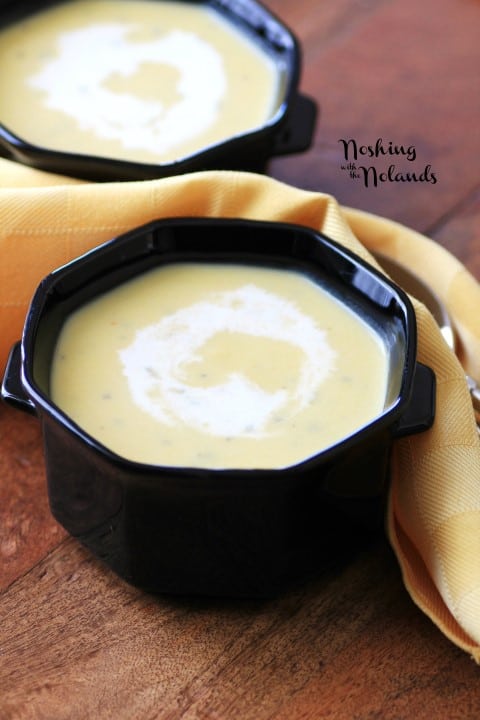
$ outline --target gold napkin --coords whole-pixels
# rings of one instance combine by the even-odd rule
[[[387,519],[388,534],[399,561],[407,588],[414,600],[452,641],[469,653],[480,663],[480,446],[464,371],[480,378],[480,287],[459,262],[432,241],[395,223],[355,210],[340,207],[331,196],[293,188],[264,176],[232,172],[205,172],[153,181],[95,184],[68,179],[33,170],[0,158],[0,368],[4,367],[9,347],[20,337],[28,304],[40,279],[53,269],[102,242],[155,218],[177,216],[223,216],[291,222],[319,229],[373,263],[367,249],[379,250],[409,265],[429,270],[427,279],[446,302],[458,328],[463,349],[462,366],[444,340],[429,312],[418,301],[414,301],[418,325],[419,359],[434,369],[437,379],[437,409],[434,427],[427,432],[394,442],[393,472]]]

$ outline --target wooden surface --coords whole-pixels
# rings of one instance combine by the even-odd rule
[[[50,516],[46,495],[40,432],[36,420],[1,406],[0,415],[0,719],[104,719],[317,720],[401,720],[405,719],[474,720],[480,717],[480,670],[467,655],[455,648],[413,604],[403,586],[393,553],[382,539],[330,570],[316,581],[267,603],[213,603],[150,597],[124,584],[66,535]],[[480,128],[480,1],[469,0],[270,0],[269,6],[294,29],[304,48],[303,90],[317,99],[322,110],[313,148],[306,154],[272,161],[269,173],[291,184],[336,195],[340,202],[393,218],[427,234],[455,253],[480,280]],[[415,163],[393,157],[399,169],[422,171],[429,164],[438,183],[387,182],[368,188],[342,168],[341,138],[372,145],[378,139],[416,148]]]

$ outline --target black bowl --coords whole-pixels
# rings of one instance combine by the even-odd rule
[[[312,99],[299,93],[298,89],[301,66],[301,53],[297,39],[287,27],[256,0],[180,0],[207,5],[243,34],[253,39],[257,45],[281,67],[285,77],[284,90],[277,110],[272,117],[256,129],[247,131],[174,161],[162,163],[145,163],[76,153],[74,148],[69,152],[62,152],[36,145],[17,135],[15,128],[3,125],[0,111],[0,154],[35,168],[80,178],[100,181],[152,179],[204,170],[232,169],[261,172],[271,157],[300,152],[308,149],[311,144],[316,121],[317,107]],[[29,16],[53,4],[53,0],[0,0],[0,27]]]
[[[49,496],[53,514],[63,526],[130,583],[152,591],[240,596],[266,596],[318,569],[338,545],[352,544],[382,528],[391,444],[394,438],[430,428],[434,413],[434,377],[431,370],[416,361],[416,328],[414,311],[406,295],[372,267],[320,233],[304,227],[277,223],[216,219],[174,219],[157,221],[106,243],[45,277],[35,294],[27,316],[22,341],[13,347],[3,382],[2,399],[39,416],[43,428]],[[156,466],[129,461],[108,450],[69,419],[50,399],[49,380],[53,349],[63,322],[72,311],[95,296],[156,265],[185,260],[204,262],[233,262],[299,269],[324,282],[346,304],[369,319],[387,347],[390,364],[390,377],[384,412],[374,421],[311,458],[283,469],[218,470]]]

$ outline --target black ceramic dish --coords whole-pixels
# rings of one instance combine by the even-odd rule
[[[172,219],[150,224],[107,243],[45,277],[31,303],[22,340],[12,351],[2,387],[3,399],[39,417],[43,428],[49,494],[52,512],[62,525],[129,582],[152,591],[241,596],[260,596],[274,593],[290,582],[322,567],[326,557],[340,544],[357,545],[359,539],[382,525],[390,448],[393,438],[427,429],[434,419],[434,376],[430,369],[416,362],[416,331],[414,310],[405,294],[371,267],[321,234],[303,227],[238,220],[208,219]],[[301,463],[281,470],[217,470],[163,467],[140,464],[116,456],[79,428],[49,398],[49,376],[53,349],[64,319],[77,307],[102,292],[155,265],[184,260],[206,262],[236,262],[299,269],[323,281],[348,305],[365,316],[387,344],[390,360],[390,380],[385,410],[378,419],[336,445]]]
[[[298,92],[301,64],[301,54],[298,42],[289,29],[256,0],[180,0],[208,5],[245,35],[252,37],[262,50],[284,69],[285,77],[284,94],[273,117],[257,129],[231,138],[173,162],[150,164],[80,154],[60,152],[34,145],[15,134],[15,128],[3,126],[0,107],[0,154],[35,168],[80,178],[101,181],[151,179],[204,170],[231,169],[261,172],[271,157],[305,151],[310,146],[315,126],[317,110],[315,101]],[[0,28],[53,4],[53,0],[0,0]]]

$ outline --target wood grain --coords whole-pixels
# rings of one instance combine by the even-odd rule
[[[411,720],[476,720],[480,715],[480,675],[478,666],[456,647],[414,606],[403,585],[394,556],[383,538],[320,575],[317,580],[269,602],[215,602],[149,596],[123,583],[62,530],[49,514],[45,483],[41,434],[37,421],[3,406],[0,410],[0,720],[297,720]],[[302,155],[273,160],[269,173],[292,185],[334,194],[343,203],[390,217],[429,234],[458,256],[480,280],[480,189],[478,167],[480,144],[479,42],[480,4],[477,0],[339,0],[335,3],[316,0],[269,0],[269,6],[293,28],[302,43],[304,57],[303,90],[318,99],[322,111],[313,149]],[[438,184],[392,183],[366,188],[342,169],[340,138],[352,138],[367,145],[378,138],[416,147],[415,168],[429,164],[438,174]]]
[[[271,170],[274,175],[291,183],[332,194],[343,204],[361,208],[397,220],[423,232],[463,201],[479,185],[478,158],[478,119],[480,115],[479,47],[477,36],[480,9],[478,2],[458,2],[454,0],[407,0],[380,4],[372,14],[370,7],[363,19],[336,36],[318,41],[312,37],[305,50],[304,89],[320,101],[321,115],[314,147],[300,163],[296,157],[273,161]],[[439,177],[436,185],[418,182],[388,182],[367,188],[339,168],[342,162],[341,139],[355,138],[359,144],[372,144],[379,138],[397,145],[415,146],[417,157],[414,163],[392,157],[397,169],[422,171],[428,163]],[[379,169],[390,163],[376,163]]]
[[[359,555],[356,563],[341,565],[312,584],[269,603],[217,603],[152,597],[123,584],[71,539],[67,539],[4,594],[0,608],[1,637],[0,676],[2,718],[160,718],[304,718],[404,718],[414,708],[416,717],[474,718],[480,711],[480,677],[476,666],[437,632],[408,601],[389,549],[382,542]],[[368,716],[361,708],[368,701]],[[454,713],[460,706],[464,715]]]
[[[40,427],[37,420],[0,404],[0,592],[24,572],[28,570],[64,538],[65,533],[53,519],[49,510],[46,488]]]

